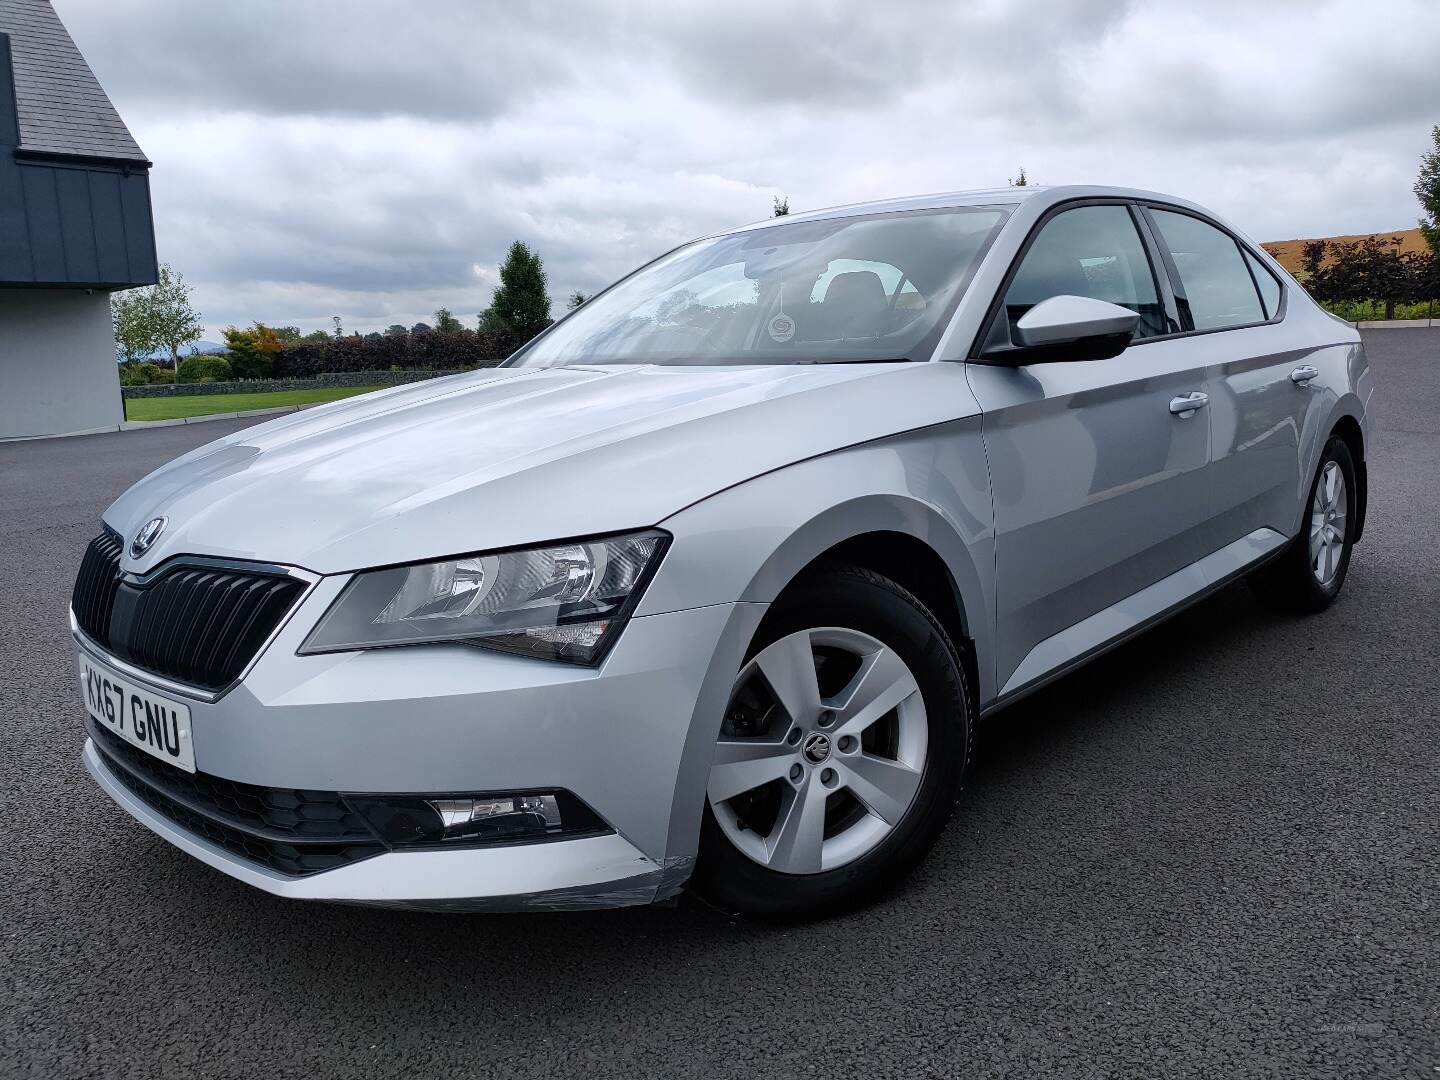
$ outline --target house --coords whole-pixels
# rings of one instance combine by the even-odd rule
[[[110,292],[156,282],[157,265],[148,177],[150,165],[47,0],[0,0],[0,439],[114,430],[124,417],[118,381],[109,303]]]

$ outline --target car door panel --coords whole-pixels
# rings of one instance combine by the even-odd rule
[[[1146,208],[1145,218],[1164,260],[1184,325],[1194,332],[1183,345],[1209,353],[1214,461],[1212,468],[1212,543],[1217,548],[1264,527],[1292,534],[1308,478],[1311,443],[1306,430],[1314,426],[1325,382],[1284,324],[1286,297],[1279,278],[1240,240],[1214,222],[1192,212],[1152,204]]]
[[[1281,324],[1215,335],[1225,340],[1212,370],[1212,433],[1215,449],[1214,526],[1217,545],[1268,526],[1290,536],[1295,528],[1298,509],[1306,495],[1315,446],[1315,432],[1324,409],[1325,379],[1292,382],[1290,373],[1308,366],[1324,367],[1324,360],[1311,350],[1292,348]]]
[[[1207,407],[1183,408],[1190,399],[1207,395],[1207,358],[1169,335],[1178,330],[1177,310],[1143,218],[1131,205],[1109,202],[1062,205],[1036,226],[1001,289],[981,350],[968,366],[972,390],[980,404],[995,509],[996,683],[1003,688],[1039,644],[1205,556],[1211,424]],[[1019,320],[1030,308],[1054,295],[1081,295],[1125,306],[1139,315],[1135,341],[1120,355],[1104,360],[1005,365]]]
[[[1029,652],[1043,641],[1208,554],[1210,431],[1206,407],[1182,418],[1169,410],[1171,399],[1206,387],[1206,369],[1172,341],[1137,344],[1115,359],[1012,368],[971,364],[970,383],[983,411],[983,435],[990,469],[995,522],[996,576],[997,684],[1003,688]]]

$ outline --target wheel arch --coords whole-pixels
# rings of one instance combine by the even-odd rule
[[[972,652],[971,682],[982,706],[994,695],[993,620],[993,518],[986,470],[973,467],[979,450],[978,423],[920,433],[797,464],[719,493],[659,523],[676,537],[636,611],[636,616],[720,603],[771,605],[793,581],[819,562],[839,558],[888,576],[926,600],[960,649]]]
[[[826,562],[846,562],[883,574],[917,596],[941,622],[961,656],[976,709],[993,694],[993,659],[988,652],[987,591],[976,563],[976,552],[959,529],[933,506],[907,495],[888,493],[862,496],[826,509],[793,530],[760,565],[742,593],[742,600],[769,604],[775,602],[787,588]]]
[[[1368,502],[1368,477],[1366,464],[1364,434],[1362,426],[1356,415],[1346,411],[1334,419],[1331,429],[1331,436],[1340,438],[1347,445],[1354,463],[1357,481],[1355,530],[1353,541],[1358,543],[1363,533]]]
[[[706,779],[728,690],[766,610],[789,586],[819,564],[839,558],[896,578],[900,585],[925,589],[938,617],[960,650],[976,711],[994,695],[994,661],[990,645],[993,610],[988,581],[977,570],[993,557],[987,492],[979,514],[972,514],[958,501],[944,511],[914,495],[874,489],[841,502],[831,502],[839,485],[861,486],[861,475],[882,459],[867,454],[861,460],[813,462],[764,477],[705,501],[660,524],[677,536],[640,604],[636,616],[720,603],[734,605],[734,626],[708,667],[705,693],[692,720],[672,808],[667,860],[673,859],[672,887],[689,875],[698,840]],[[918,566],[906,569],[907,557]]]
[[[958,654],[965,671],[972,715],[979,715],[979,682],[975,643],[963,597],[949,566],[936,550],[925,541],[910,533],[884,529],[854,535],[836,543],[818,554],[798,570],[785,589],[792,588],[826,565],[840,563],[862,567],[890,579],[920,600],[943,626]]]

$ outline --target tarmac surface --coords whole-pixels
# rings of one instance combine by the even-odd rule
[[[110,1077],[853,1076],[1440,1077],[1440,331],[1389,329],[1365,334],[1378,377],[1368,525],[1340,600],[1325,614],[1299,620],[1270,614],[1237,585],[998,716],[981,734],[977,766],[952,825],[914,877],[878,906],[849,917],[784,930],[750,925],[693,905],[570,915],[436,915],[284,902],[239,884],[175,850],[121,813],[82,771],[80,706],[65,612],[78,560],[112,497],[156,465],[246,420],[0,446],[0,819],[6,831],[0,899],[0,1077]]]

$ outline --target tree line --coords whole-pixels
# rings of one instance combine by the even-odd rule
[[[1432,316],[1436,300],[1440,300],[1440,124],[1431,131],[1432,149],[1423,155],[1413,191],[1423,210],[1418,224],[1428,250],[1424,252],[1401,252],[1401,237],[1372,236],[1348,243],[1319,240],[1307,242],[1301,250],[1301,281],[1316,300],[1335,310],[1348,305],[1347,315],[1353,315],[1355,306],[1382,305],[1385,319],[1393,319],[1400,304],[1424,305]]]
[[[1440,258],[1434,250],[1423,252],[1401,252],[1399,245],[1402,238],[1372,236],[1348,243],[1318,240],[1308,242],[1302,247],[1301,268],[1304,285],[1315,299],[1329,306],[1374,304],[1383,306],[1385,319],[1394,319],[1398,305],[1432,304],[1440,295]]]
[[[112,295],[112,318],[122,384],[306,376],[324,372],[411,368],[454,368],[495,365],[553,323],[547,276],[540,255],[520,240],[512,244],[499,271],[500,282],[473,330],[467,327],[446,307],[437,308],[430,323],[392,324],[383,331],[345,333],[339,316],[333,317],[334,329],[303,334],[293,326],[271,326],[257,321],[247,328],[231,326],[224,329],[225,351],[220,355],[181,357],[182,351],[200,339],[204,326],[181,273],[162,263],[156,285]],[[566,306],[573,310],[588,300],[584,293],[572,292]]]

